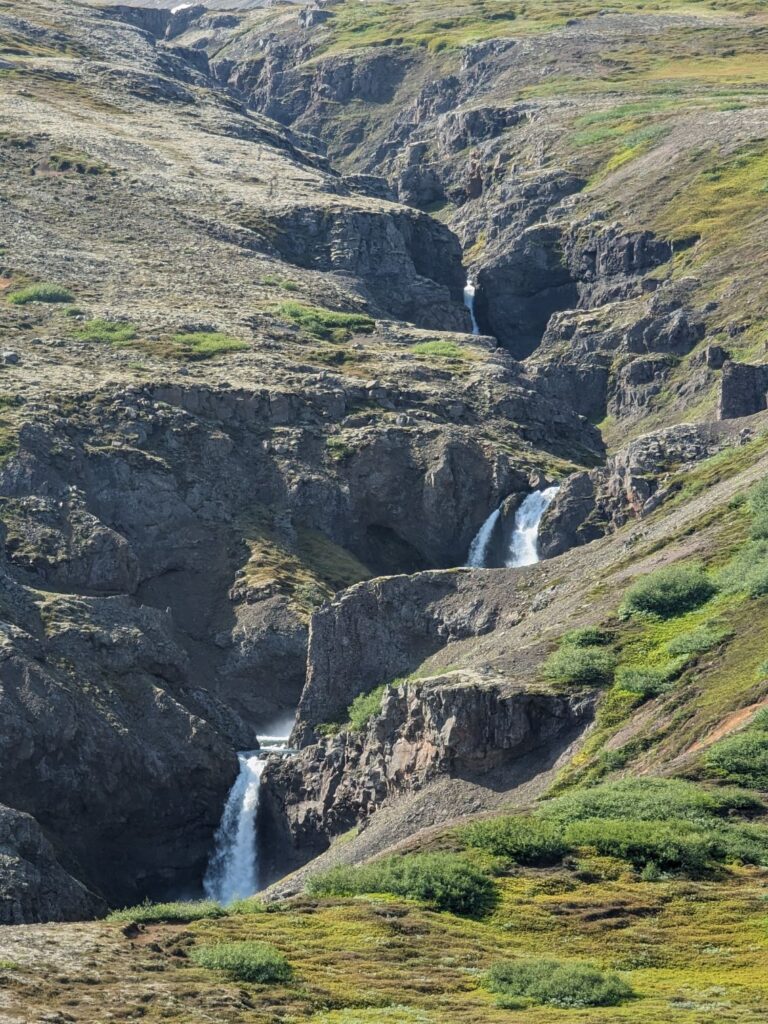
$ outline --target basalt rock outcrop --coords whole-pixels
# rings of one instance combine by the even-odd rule
[[[87,919],[103,913],[106,908],[103,902],[65,870],[56,858],[54,850],[32,817],[0,805],[0,925],[23,924],[35,921],[73,921]]]
[[[683,425],[642,436],[608,459],[604,467],[571,476],[562,485],[552,504],[543,516],[539,534],[539,549],[542,557],[551,557],[596,539],[650,513],[672,494],[665,482],[672,472],[685,465],[692,465],[726,447],[743,442],[751,436],[749,430],[734,439],[713,425]]]
[[[592,696],[557,695],[508,686],[483,685],[459,674],[440,680],[396,686],[385,693],[380,710],[360,733],[343,731],[304,749],[297,757],[270,760],[263,776],[261,825],[267,877],[280,877],[288,869],[301,866],[327,848],[333,838],[356,826],[363,826],[379,809],[440,779],[483,780],[494,776],[497,785],[513,789],[549,765],[590,721],[595,704]]]

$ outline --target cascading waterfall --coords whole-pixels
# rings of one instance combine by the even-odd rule
[[[467,561],[467,567],[482,568],[486,566],[487,553],[493,531],[501,513],[501,508],[496,508],[486,519],[470,546]]]
[[[240,769],[239,774],[228,795],[220,823],[214,838],[215,846],[204,877],[203,887],[206,897],[222,904],[251,896],[258,890],[259,880],[258,873],[257,823],[261,776],[269,754],[287,752],[288,735],[267,735],[258,737],[260,750],[238,753]]]
[[[556,485],[541,491],[534,491],[526,497],[516,512],[513,532],[508,556],[505,561],[505,567],[518,567],[534,564],[539,561],[537,541],[541,518],[559,490]],[[474,568],[487,568],[488,551],[494,530],[501,513],[501,508],[496,508],[486,519],[471,544],[467,559],[467,566]]]
[[[471,279],[468,278],[463,292],[464,304],[470,313],[472,325],[472,335],[478,335],[481,333],[475,315],[474,304],[475,306],[475,287]]]
[[[528,495],[518,509],[515,516],[514,530],[512,535],[509,555],[505,563],[506,567],[519,567],[534,564],[539,561],[538,546],[538,536],[541,519],[558,492],[559,487],[554,486],[541,491],[535,491]]]

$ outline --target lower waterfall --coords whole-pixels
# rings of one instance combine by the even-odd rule
[[[482,568],[486,566],[487,553],[493,531],[496,524],[500,516],[500,509],[497,508],[490,514],[481,527],[470,547],[467,560],[467,567]]]
[[[261,777],[268,754],[287,752],[288,735],[267,735],[258,737],[260,748],[256,751],[238,753],[240,769],[238,776],[228,795],[220,823],[214,838],[214,851],[209,861],[203,882],[203,889],[206,897],[224,905],[253,895],[259,888],[257,829]]]

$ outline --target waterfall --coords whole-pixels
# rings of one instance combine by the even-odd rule
[[[463,292],[464,304],[470,313],[472,325],[472,335],[480,335],[480,331],[479,326],[475,317],[474,307],[475,301],[475,287],[471,279],[468,278]]]
[[[224,904],[253,895],[259,888],[257,829],[261,776],[266,763],[267,754],[287,753],[287,734],[258,736],[260,750],[238,753],[239,774],[228,795],[220,823],[214,838],[214,851],[209,862],[203,882],[205,897]]]
[[[535,491],[528,495],[518,509],[515,516],[514,530],[511,540],[509,555],[505,563],[507,567],[519,567],[534,564],[539,561],[538,546],[538,535],[541,518],[559,490],[556,485],[541,491]]]
[[[485,567],[488,548],[493,531],[501,511],[498,507],[489,515],[481,527],[471,544],[468,555],[467,562],[467,567],[480,568]]]

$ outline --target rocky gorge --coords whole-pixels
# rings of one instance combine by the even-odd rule
[[[711,787],[744,780],[708,774],[707,751],[758,722],[768,696],[765,596],[720,581],[744,544],[758,567],[766,554],[748,518],[766,468],[764,142],[763,15],[755,5],[625,5],[466,3],[110,3],[0,2],[0,633],[0,922],[8,926],[8,963],[25,963],[58,922],[88,922],[124,907],[199,899],[224,826],[222,812],[252,756],[248,837],[260,913],[274,925],[338,911],[312,896],[317,879],[396,857],[453,855],[465,823],[531,815],[545,798],[633,779],[683,779]],[[105,956],[158,959],[149,1019],[352,1022],[516,1019],[486,1001],[467,1009],[446,974],[447,1001],[438,1012],[408,975],[404,1010],[388,988],[368,1004],[315,978],[314,952],[297,969],[308,985],[280,998],[253,987],[166,992],[168,964],[189,968],[190,935],[126,910],[124,947]],[[584,886],[612,885],[613,918],[661,914],[650,890],[629,897],[620,857],[580,847],[562,862],[476,863],[517,885],[528,869],[570,922]],[[104,1009],[71,993],[8,971],[10,1020],[102,1021],[140,1012],[142,989],[106,981]],[[683,643],[669,624],[627,612],[626,596],[639,581],[681,566],[712,581],[712,608],[688,609]],[[512,557],[520,509],[543,490],[530,559]],[[67,926],[66,941],[91,943],[96,964],[111,941],[110,922]],[[397,931],[400,908],[365,907],[356,896],[338,909]],[[216,942],[237,931],[237,912],[215,909]],[[761,884],[747,855],[727,886]],[[693,998],[681,1021],[711,1024]],[[413,934],[430,934],[439,916],[431,906]],[[495,942],[520,929],[503,922]]]

